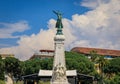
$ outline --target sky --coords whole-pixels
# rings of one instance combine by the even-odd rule
[[[54,37],[56,33],[56,29],[55,26],[57,17],[53,12],[53,10],[57,11],[61,11],[63,17],[62,21],[64,28],[63,27],[63,32],[66,38],[65,43],[65,50],[69,51],[70,50],[74,47],[89,47],[100,48],[111,49],[120,50],[120,33],[119,35],[120,29],[120,0],[56,0],[52,1],[48,0],[0,0],[0,54],[14,54],[16,58],[20,59],[21,60],[26,60],[30,58],[33,54],[39,52],[40,49],[54,49]]]

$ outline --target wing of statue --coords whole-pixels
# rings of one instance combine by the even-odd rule
[[[59,14],[57,12],[53,10],[54,13],[57,14]]]

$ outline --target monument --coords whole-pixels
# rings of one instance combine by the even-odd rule
[[[65,60],[64,45],[65,37],[62,31],[63,27],[62,20],[62,16],[61,12],[57,11],[53,11],[57,16],[58,18],[56,24],[57,32],[54,38],[55,46],[54,63],[53,61],[54,65],[53,63],[53,68],[52,75],[51,84],[69,84],[68,81],[66,74],[66,65]]]
[[[53,84],[70,84],[68,81],[67,76],[72,77],[76,77],[77,75],[77,74],[76,70],[66,70],[65,54],[64,51],[65,51],[64,49],[64,45],[65,37],[62,31],[63,27],[62,20],[62,14],[58,11],[53,11],[57,16],[58,18],[56,24],[57,32],[54,38],[55,46],[54,59],[53,66],[53,70],[41,70],[40,68],[38,75],[38,76],[43,77],[48,77],[48,76],[52,77],[50,83]]]

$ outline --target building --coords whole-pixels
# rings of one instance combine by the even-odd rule
[[[92,51],[96,51],[97,53],[98,54],[104,56],[109,59],[112,58],[120,57],[120,50],[115,50],[107,49],[95,48],[81,47],[75,47],[71,49],[71,51],[76,52],[82,54],[84,54],[89,57],[90,56],[90,52]],[[54,56],[54,50],[49,50],[41,49],[43,50],[38,50],[40,51],[36,53],[29,59],[40,58],[42,59],[47,58],[53,58]],[[14,55],[12,54],[0,54],[2,57],[2,58],[9,57],[14,57]]]
[[[71,49],[71,51],[76,52],[81,54],[85,54],[86,56],[90,57],[90,52],[92,51],[96,51],[96,53],[102,56],[103,56],[108,59],[119,57],[120,57],[120,50],[116,50],[106,49],[94,48],[80,47],[75,47]]]
[[[53,58],[54,54],[54,50],[40,50],[40,51],[34,54],[30,59],[38,58],[42,59],[49,58]]]
[[[5,59],[7,57],[14,57],[14,54],[0,54],[0,56],[3,58],[1,59]]]
[[[73,47],[75,48],[71,49],[71,51],[76,52],[82,54],[83,54],[89,58],[91,58],[91,52],[93,51],[97,54],[101,56],[104,56],[105,59],[110,59],[118,57],[120,57],[120,50],[113,50],[107,49],[93,48],[79,47]],[[99,65],[101,65],[99,63],[95,63],[95,68],[98,73],[102,73],[101,72]]]

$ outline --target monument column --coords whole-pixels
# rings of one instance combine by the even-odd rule
[[[63,25],[62,24],[62,15],[59,11],[55,12],[57,11],[53,11],[58,17],[56,24],[57,32],[54,38],[55,46],[55,52],[54,59],[53,70],[52,75],[51,84],[69,84],[67,79],[66,72],[66,65],[65,60],[64,45],[65,37],[62,32]]]

